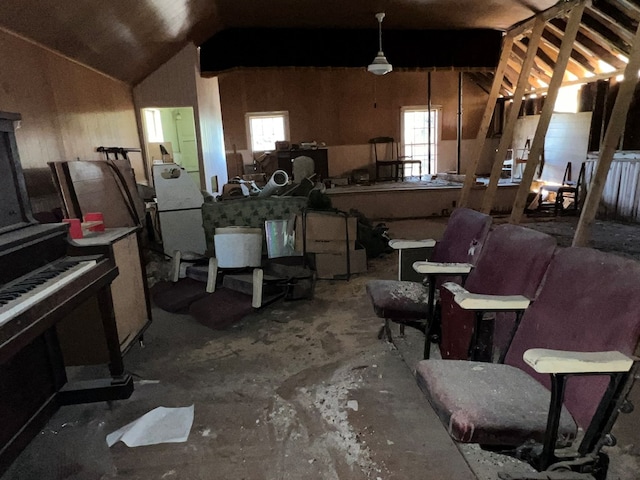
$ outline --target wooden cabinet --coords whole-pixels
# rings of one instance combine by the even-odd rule
[[[285,170],[290,177],[292,174],[292,164],[294,159],[301,156],[306,156],[314,159],[315,171],[318,175],[317,181],[321,181],[329,177],[328,166],[328,156],[326,148],[319,148],[317,149],[277,150],[278,169]]]
[[[92,234],[84,238],[72,241],[80,247],[108,246],[119,273],[110,286],[112,301],[121,353],[125,354],[132,345],[142,334],[151,321],[150,306],[144,265],[139,245],[140,229],[135,227],[122,227],[120,228],[107,228],[105,232]],[[100,322],[94,320],[100,316],[93,314],[98,307],[96,300],[91,298],[58,325],[58,333],[66,366],[103,363],[108,354],[104,346],[103,330]]]

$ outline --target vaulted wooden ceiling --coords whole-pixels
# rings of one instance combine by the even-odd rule
[[[576,84],[614,77],[622,73],[627,63],[633,40],[640,18],[640,2],[636,0],[596,0],[587,2],[571,52],[567,67],[564,71],[563,85]],[[547,20],[535,53],[534,65],[529,72],[527,91],[544,94],[550,82],[567,27],[570,7],[578,2],[569,1],[561,3],[542,14]],[[528,21],[512,29],[509,33],[515,37],[502,84],[501,93],[505,96],[511,96],[514,92],[531,40],[533,21]],[[493,74],[489,72],[472,73],[475,80],[488,91],[493,80]]]
[[[398,30],[431,30],[492,29],[511,32],[516,37],[502,86],[502,95],[512,94],[529,44],[528,20],[540,13],[548,17],[529,78],[529,89],[544,89],[550,80],[567,24],[565,9],[575,1],[538,0],[349,0],[254,0],[250,2],[235,0],[73,0],[1,0],[0,5],[0,28],[9,31],[130,84],[136,84],[191,42],[198,45],[220,32],[231,29],[256,28],[291,29],[355,29],[376,28],[375,12],[386,11],[383,29]],[[565,75],[565,82],[576,82],[609,76],[624,68],[632,37],[640,19],[640,0],[592,0],[586,9]],[[492,81],[492,71],[471,73],[478,83],[488,89]]]
[[[377,28],[375,12],[385,11],[384,29],[470,29],[483,28],[504,30],[552,6],[557,0],[265,0],[240,1],[236,0],[1,0],[0,5],[0,27],[32,40],[102,72],[131,84],[139,82],[191,41],[197,45],[222,30],[236,28],[331,28],[348,29]]]

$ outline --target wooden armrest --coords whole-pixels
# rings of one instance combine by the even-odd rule
[[[474,266],[467,263],[439,263],[424,261],[413,262],[413,267],[416,272],[423,274],[468,274]]]
[[[411,240],[393,239],[389,241],[389,246],[395,249],[399,250],[404,249],[421,248],[432,247],[436,245],[436,241],[432,239],[418,240]]]
[[[453,282],[445,282],[442,286],[454,294],[454,301],[462,308],[466,310],[524,310],[529,306],[530,301],[527,297],[520,295],[490,295],[476,294],[469,292],[463,287]]]
[[[565,373],[604,373],[625,372],[630,370],[634,360],[618,351],[594,352],[579,352],[545,349],[529,349],[523,355],[523,360],[534,369],[537,373],[550,373],[554,374]]]

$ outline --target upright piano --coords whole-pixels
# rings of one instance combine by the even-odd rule
[[[0,476],[61,405],[128,398],[133,390],[133,379],[125,372],[120,349],[110,287],[118,272],[109,246],[77,247],[68,242],[68,224],[39,224],[32,216],[15,139],[15,127],[21,119],[19,114],[0,112],[0,442]],[[109,359],[104,378],[85,378],[81,381],[69,380],[55,326],[90,298],[97,302]]]

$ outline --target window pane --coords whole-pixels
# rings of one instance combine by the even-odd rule
[[[275,142],[286,140],[285,129],[285,119],[284,115],[275,115],[271,116],[254,116],[249,118],[251,141],[253,151],[266,151],[275,149]]]
[[[403,111],[403,126],[402,151],[406,155],[418,160],[422,160],[422,166],[423,172],[436,173],[437,145],[437,110],[432,109],[430,113],[430,120],[428,110],[426,109],[408,109]]]

